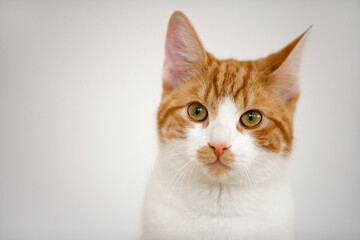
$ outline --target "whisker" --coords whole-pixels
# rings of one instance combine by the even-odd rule
[[[175,183],[174,183],[169,195],[169,199],[168,199],[170,202],[173,192],[174,191],[177,184],[182,177],[185,173],[189,167],[190,166],[192,165],[190,164],[194,162],[190,160],[190,161],[187,162],[181,169],[180,171],[179,169],[180,175],[179,174]],[[183,170],[185,171],[182,171]]]
[[[193,163],[189,165],[184,172],[183,176],[181,180],[180,186],[182,186],[183,191],[185,188],[183,184],[185,179],[186,179],[187,176],[190,171],[191,173],[191,169],[192,171],[194,164],[195,166],[195,161],[190,161]]]
[[[160,157],[161,161],[166,160],[173,158],[182,154],[189,153],[191,153],[191,151],[187,150],[188,151],[184,151],[178,152],[169,156],[166,156],[165,158],[161,158]]]
[[[166,193],[170,188],[171,185],[175,179],[176,178],[179,176],[184,168],[186,168],[187,165],[191,163],[191,161],[187,161],[174,175],[170,180],[165,190]],[[169,198],[168,200],[170,200]],[[171,194],[170,195],[171,197]]]
[[[254,192],[253,187],[251,182],[250,177],[249,175],[246,167],[243,167],[244,172],[246,176],[246,177],[248,180],[250,186],[251,194],[252,199],[255,200],[253,198]]]
[[[244,181],[245,185],[245,192],[248,193],[248,185],[247,187],[248,184],[247,179],[246,179],[243,167],[239,166],[241,167],[239,168],[241,172],[241,175]]]

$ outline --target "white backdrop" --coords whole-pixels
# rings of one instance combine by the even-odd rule
[[[360,111],[360,46],[360,1],[258,1],[254,2],[168,1],[142,2],[88,1],[33,1],[0,1],[0,240],[103,239],[136,239],[140,234],[142,200],[146,183],[157,153],[156,121],[155,117],[161,91],[161,73],[165,36],[168,19],[174,10],[182,10],[193,22],[206,48],[220,58],[231,57],[245,59],[261,57],[280,49],[314,23],[314,27],[308,42],[301,71],[302,94],[296,116],[296,145],[291,164],[296,202],[297,239],[360,239],[360,127],[359,123]]]

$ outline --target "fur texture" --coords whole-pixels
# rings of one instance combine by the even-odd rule
[[[293,139],[293,120],[296,102],[300,93],[298,78],[301,54],[309,29],[282,50],[265,58],[254,61],[239,61],[232,59],[218,60],[205,50],[191,23],[183,13],[177,11],[171,16],[167,34],[163,75],[163,96],[158,112],[159,155],[149,182],[144,203],[143,230],[142,239],[291,239],[293,232],[292,214],[293,214],[291,195],[285,172],[286,160],[291,152]],[[247,128],[240,123],[240,117],[250,110],[257,110],[263,115],[259,125],[253,128]],[[193,121],[187,113],[188,104],[199,103],[207,110],[207,118],[201,122]]]

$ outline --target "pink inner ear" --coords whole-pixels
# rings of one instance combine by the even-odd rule
[[[282,94],[286,102],[290,101],[290,100],[298,95],[300,91],[300,88],[298,82],[294,83],[289,89],[284,90],[283,94]]]
[[[302,53],[306,39],[308,35],[311,28],[306,31],[298,38],[284,49],[285,51],[290,46],[295,43],[294,47],[291,49],[289,54],[279,67],[274,73],[273,78],[270,84],[273,89],[287,102],[298,95],[300,91],[300,88],[298,78],[301,62]]]
[[[283,63],[276,71],[274,77],[275,77],[273,86],[278,93],[283,97],[286,102],[297,96],[300,91],[300,88],[298,79],[298,75],[300,68],[301,53],[292,52],[293,55],[289,56]]]
[[[177,87],[180,83],[183,75],[185,71],[184,66],[181,64],[186,62],[186,58],[181,54],[182,49],[181,48],[181,44],[180,40],[176,38],[175,33],[169,26],[166,43],[165,52],[165,61],[163,69],[163,78],[168,84],[172,89]]]
[[[290,85],[288,89],[287,88],[284,94],[285,100],[288,101],[295,97],[299,94],[300,90],[300,87],[298,78],[301,62],[301,50],[299,54],[298,52],[293,58],[295,59],[291,59],[289,64],[285,67],[287,68],[286,71],[289,71],[292,76],[292,78],[289,85]]]
[[[201,43],[197,36],[197,35],[191,24],[184,14],[179,12],[175,12],[170,19],[167,33],[165,49],[165,61],[163,69],[163,80],[173,89],[177,87],[184,79],[188,75],[196,68],[200,61],[203,61],[206,55]]]
[[[164,80],[169,86],[172,89],[176,88],[181,82],[181,80],[182,72],[179,70],[173,67],[168,63],[165,63],[163,70],[162,76]]]

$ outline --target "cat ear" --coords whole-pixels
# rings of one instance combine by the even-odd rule
[[[166,39],[165,54],[165,60],[163,70],[163,78],[164,82],[168,88],[173,89],[177,87],[180,83],[193,74],[200,67],[206,62],[207,57],[206,52],[194,28],[188,18],[180,11],[175,11],[172,15],[169,21]]]
[[[307,38],[311,30],[312,26],[310,26],[307,30],[292,42],[284,48],[278,52],[267,57],[265,60],[267,63],[267,68],[275,69],[270,75],[267,81],[268,86],[281,97],[283,98],[286,103],[290,101],[298,96],[300,92],[300,88],[299,84],[298,77],[303,49]]]

